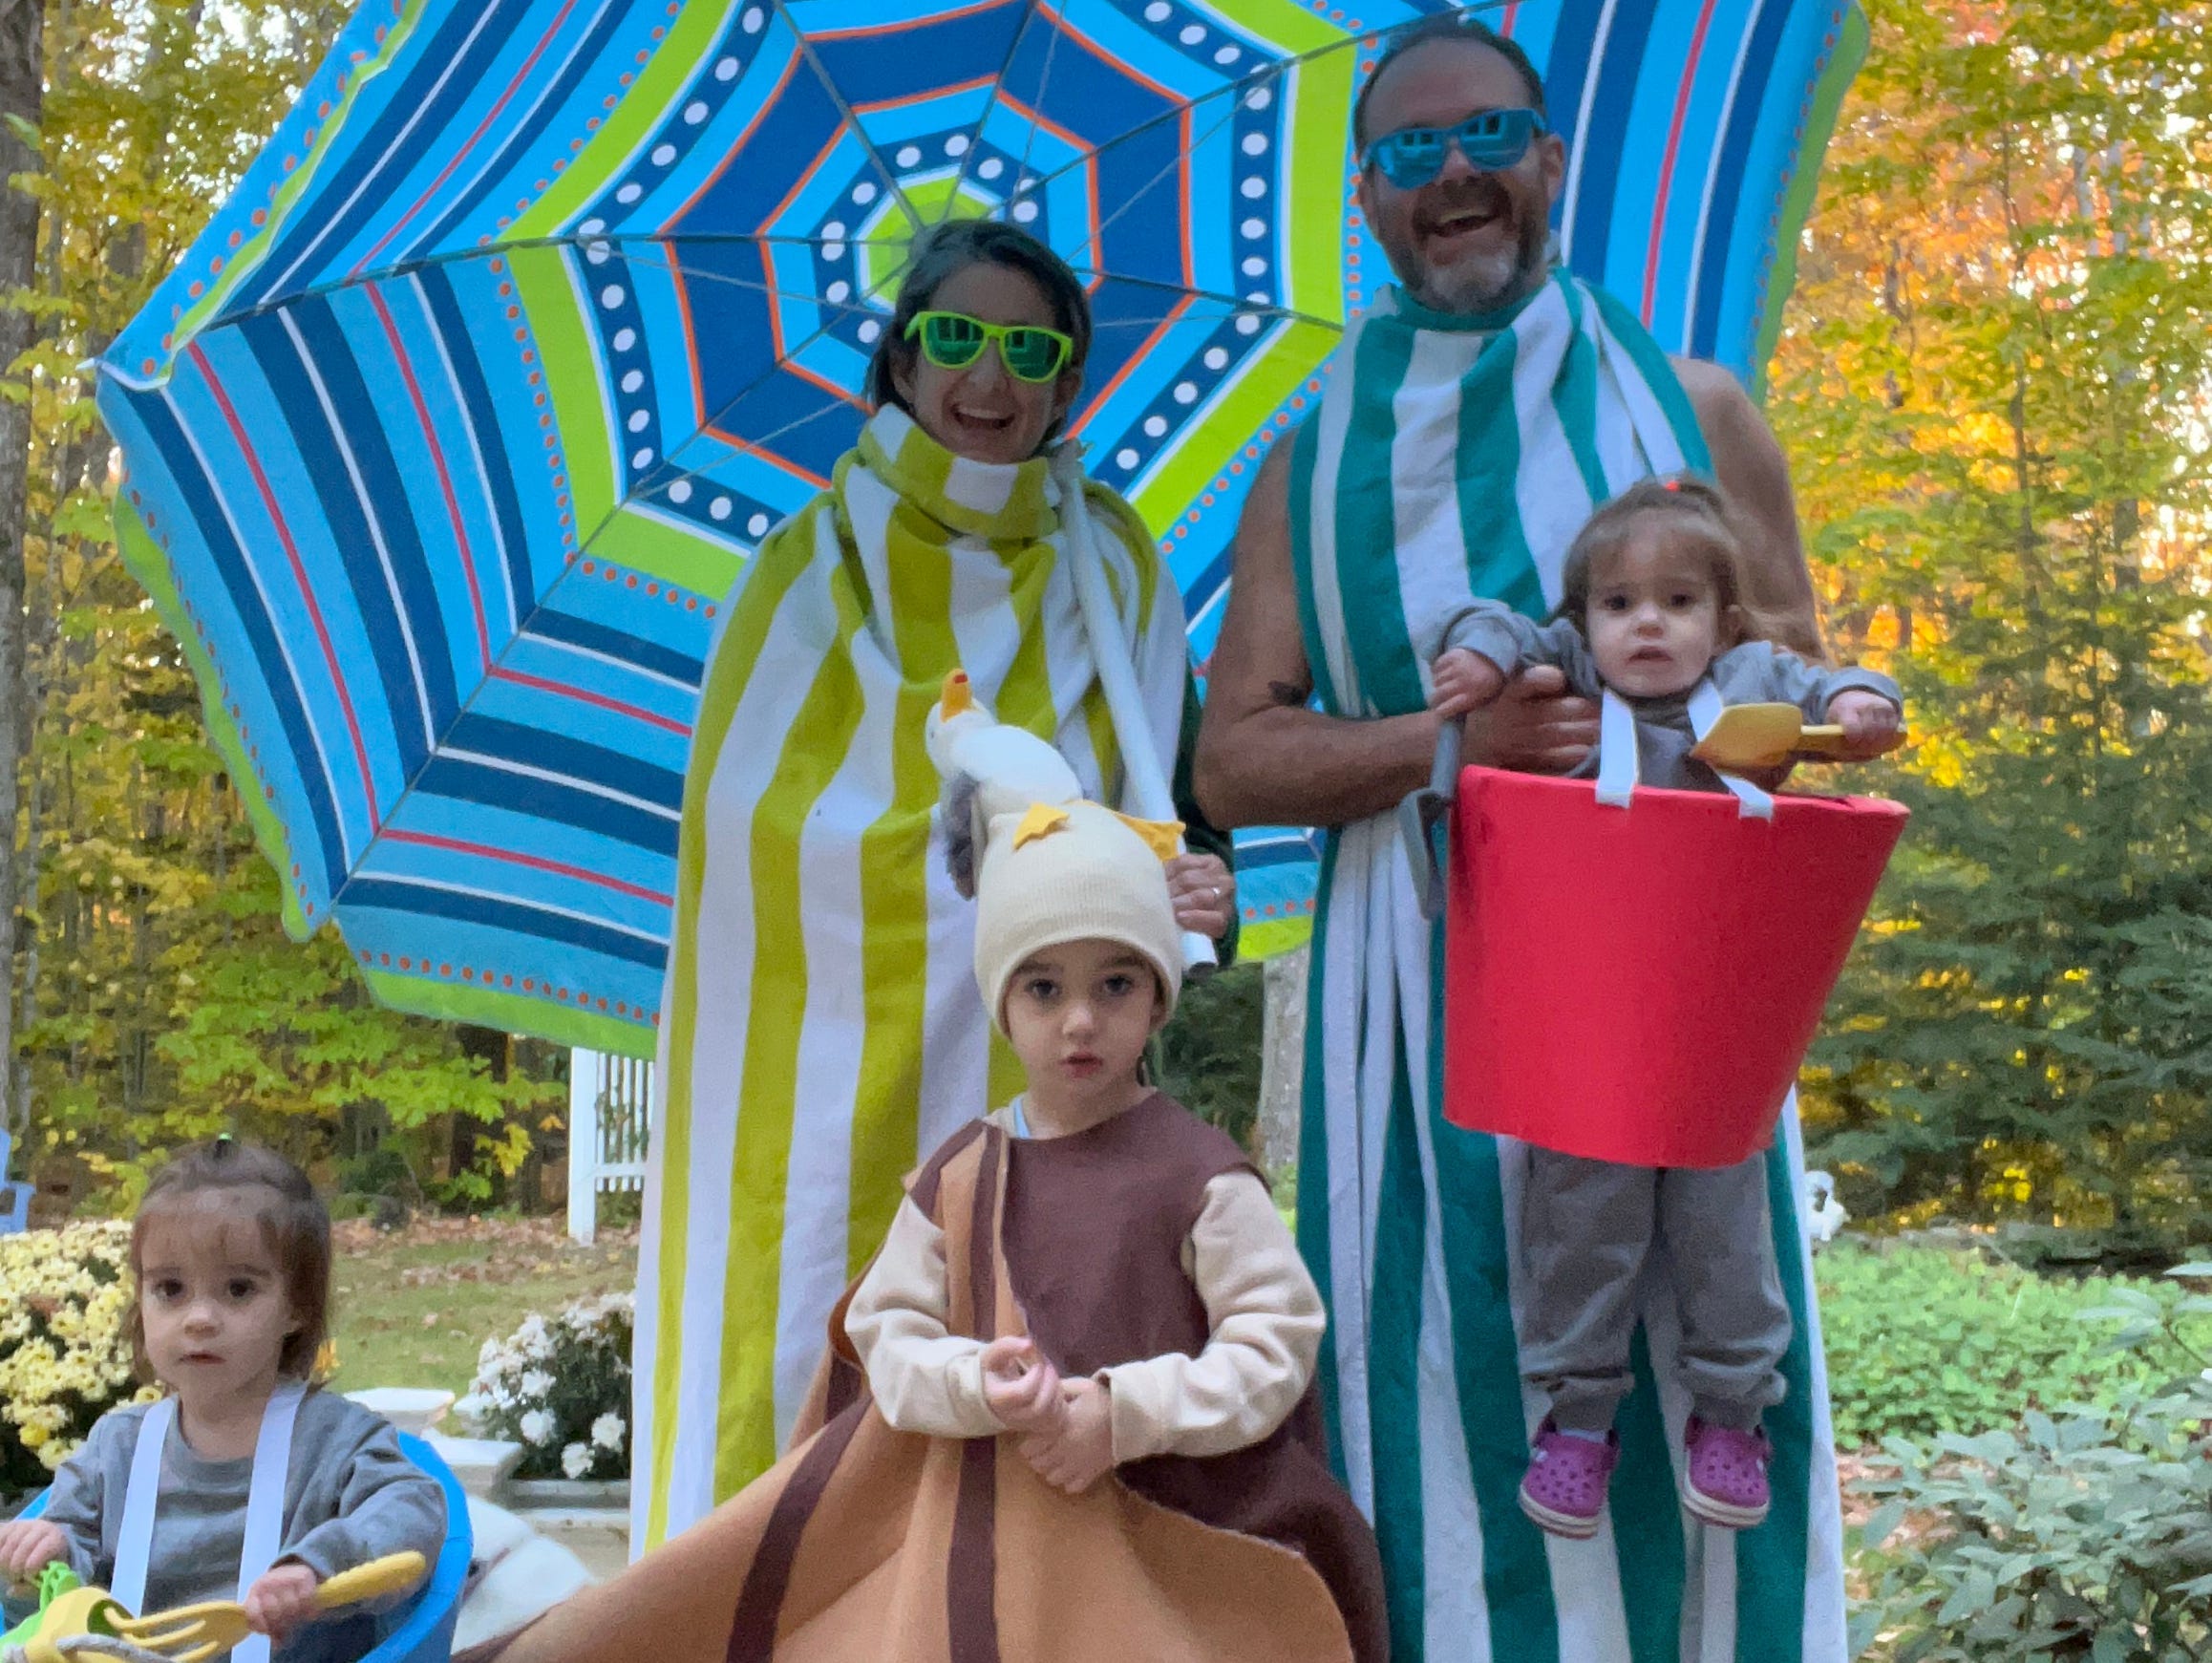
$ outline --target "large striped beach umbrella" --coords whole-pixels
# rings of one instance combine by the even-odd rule
[[[1061,249],[1091,283],[1099,333],[1078,425],[1095,472],[1137,502],[1185,587],[1202,661],[1218,628],[1233,517],[1253,465],[1305,406],[1344,320],[1387,274],[1351,204],[1350,106],[1376,32],[1434,9],[1412,0],[364,0],[296,107],[183,263],[101,362],[100,407],[125,456],[121,546],[199,672],[212,736],[246,794],[296,935],[334,923],[378,994],[397,1007],[649,1055],[670,924],[681,788],[698,684],[717,617],[756,540],[822,485],[863,416],[857,395],[915,227],[951,214],[1008,217]],[[1846,0],[1523,0],[1484,10],[1532,50],[1575,152],[1561,228],[1571,263],[1640,306],[1662,340],[1748,370],[1762,358],[1819,138],[1854,58]],[[1300,930],[1312,879],[1305,839],[1290,832],[1248,840],[1247,942],[1265,950]]]

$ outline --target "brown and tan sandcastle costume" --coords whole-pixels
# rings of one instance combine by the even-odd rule
[[[1325,1464],[1311,1393],[1286,1425],[1257,1445],[1221,1457],[1164,1457],[1124,1464],[1080,1496],[1064,1495],[1034,1475],[1010,1437],[949,1439],[893,1431],[871,1402],[840,1307],[832,1321],[832,1351],[788,1458],[711,1516],[615,1578],[561,1605],[500,1650],[501,1663],[1384,1663],[1388,1647],[1378,1558],[1370,1531]],[[953,1333],[981,1339],[1027,1332],[1068,1377],[1127,1359],[1204,1348],[1208,1320],[1179,1256],[1212,1178],[1248,1163],[1236,1143],[1160,1096],[1080,1135],[1042,1141],[1013,1139],[981,1119],[960,1132],[921,1170],[910,1195],[944,1234]]]
[[[713,1513],[614,1579],[556,1608],[497,1653],[513,1663],[1386,1663],[1388,1642],[1379,1557],[1370,1529],[1326,1466],[1311,1373],[1321,1303],[1247,1159],[1234,1141],[1157,1093],[1084,1131],[1033,1140],[1011,1106],[962,1129],[922,1167],[878,1260],[832,1313],[828,1354],[785,1460]],[[1085,800],[1035,801],[1037,782],[1066,769],[1047,746],[949,704],[931,739],[949,784],[947,824],[976,832],[947,845],[957,885],[977,895],[976,976],[996,1019],[1016,968],[1040,949],[1080,938],[1119,942],[1153,965],[1168,1011],[1181,982],[1181,949],[1159,845],[1118,816]],[[1100,1378],[1115,1396],[1117,1448],[1132,1456],[1077,1496],[1048,1485],[984,1399],[976,1354],[992,1338],[1027,1335],[1064,1379]],[[1217,1317],[1236,1366],[1200,1375]]]

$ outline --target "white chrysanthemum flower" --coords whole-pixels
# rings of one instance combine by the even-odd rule
[[[602,1415],[593,1421],[590,1431],[592,1442],[609,1451],[619,1452],[627,1431],[627,1425],[622,1416],[612,1411]]]
[[[533,1409],[521,1416],[519,1429],[524,1440],[533,1445],[542,1445],[549,1441],[554,1432],[553,1417],[543,1409]]]
[[[542,1400],[551,1394],[555,1382],[552,1375],[542,1370],[532,1370],[522,1375],[520,1384],[520,1394],[523,1398]]]
[[[594,1460],[594,1455],[589,1446],[581,1442],[572,1442],[564,1449],[561,1460],[563,1470],[569,1480],[582,1480],[590,1469]]]

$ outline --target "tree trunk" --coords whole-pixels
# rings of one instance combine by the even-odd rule
[[[1261,1163],[1272,1180],[1297,1164],[1304,1069],[1304,1033],[1309,949],[1305,948],[1266,960],[1265,967],[1264,1041],[1259,1127]]]
[[[0,999],[0,1088],[9,1094],[0,1119],[17,1130],[13,1061],[15,1047],[13,983],[18,901],[16,850],[20,768],[25,747],[23,683],[26,480],[30,444],[28,401],[0,400],[0,964],[8,973],[8,986]],[[18,137],[17,122],[36,128],[42,117],[43,0],[0,0],[0,292],[31,289],[37,278],[39,207],[36,200],[4,181],[38,167],[38,158]],[[22,309],[0,310],[0,373],[5,373],[33,339],[34,321]]]
[[[43,931],[39,889],[39,873],[45,831],[45,777],[33,766],[31,772],[24,852],[17,879],[24,898],[19,912],[24,923],[22,970],[16,999],[17,1041],[39,1021],[40,948]],[[26,1131],[33,1106],[31,1059],[19,1054],[12,1056],[7,1101]]]
[[[493,1081],[504,1082],[509,1077],[513,1038],[503,1031],[472,1024],[457,1025],[455,1038],[464,1055],[483,1061]],[[450,1118],[449,1175],[457,1180],[475,1164],[479,1139],[479,1123],[467,1113],[456,1111]],[[486,1175],[493,1186],[492,1203],[497,1205],[505,1200],[505,1180],[496,1171]]]

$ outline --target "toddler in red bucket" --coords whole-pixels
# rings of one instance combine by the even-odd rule
[[[1523,1376],[1550,1404],[1519,1494],[1523,1511],[1547,1532],[1581,1539],[1597,1533],[1618,1451],[1613,1416],[1629,1389],[1637,1283],[1653,1246],[1662,1247],[1680,1320],[1679,1372],[1691,1403],[1683,1482],[1684,1504],[1701,1521],[1736,1529],[1761,1524],[1770,1504],[1763,1411],[1780,1401],[1791,1321],[1773,1254],[1763,1152],[1720,1170],[1636,1168],[1531,1146],[1519,1223],[1525,1290],[1520,1340]],[[1740,544],[1719,493],[1692,480],[1645,480],[1596,512],[1567,552],[1557,615],[1541,626],[1494,602],[1477,602],[1449,620],[1433,665],[1432,705],[1449,720],[1495,698],[1517,671],[1534,663],[1559,667],[1575,694],[1604,701],[1603,740],[1577,774],[1598,774],[1602,800],[1616,778],[1663,788],[1733,791],[1754,814],[1768,800],[1751,782],[1715,772],[1690,753],[1723,707],[1758,701],[1796,704],[1806,722],[1840,725],[1844,757],[1872,758],[1896,743],[1903,707],[1896,683],[1873,671],[1815,666],[1765,638],[1743,591]],[[1605,765],[1601,752],[1632,744],[1634,769]]]

